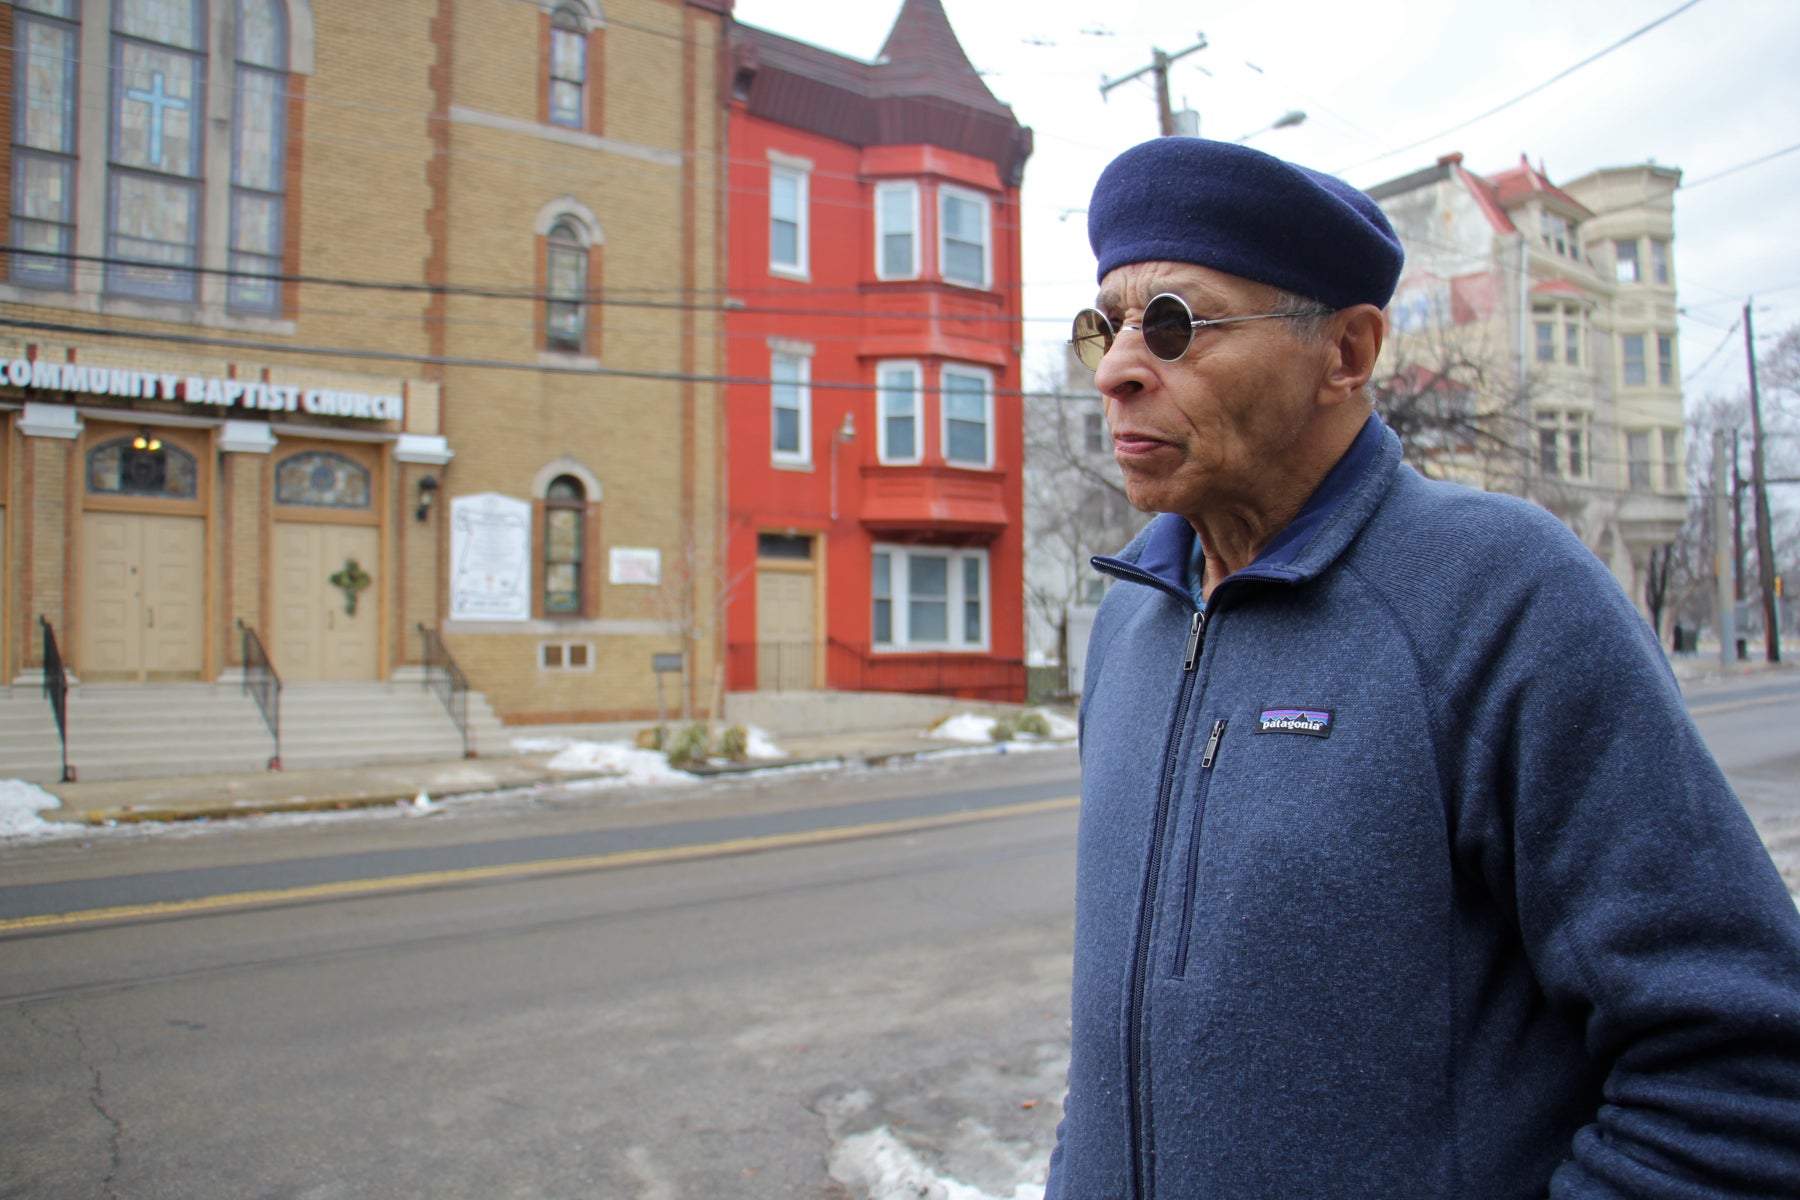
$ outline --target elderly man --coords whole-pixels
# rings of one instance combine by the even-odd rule
[[[1427,481],[1406,467],[1367,394],[1403,252],[1376,204],[1340,181],[1234,145],[1171,137],[1130,149],[1103,172],[1088,212],[1101,283],[1097,305],[1075,319],[1074,346],[1095,374],[1130,500],[1161,515],[1119,556],[1094,560],[1114,580],[1092,633],[1083,706],[1072,1064],[1048,1200],[1800,1196],[1800,915],[1687,715],[1656,641],[1601,563],[1548,513],[1524,501]]]

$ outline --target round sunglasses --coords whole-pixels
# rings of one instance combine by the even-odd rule
[[[1123,323],[1117,330],[1105,314],[1094,308],[1083,309],[1074,317],[1071,341],[1079,360],[1091,370],[1097,370],[1105,353],[1111,348],[1118,333],[1134,328],[1139,330],[1149,351],[1160,360],[1170,362],[1178,361],[1189,351],[1196,330],[1212,326],[1279,317],[1293,317],[1296,313],[1268,313],[1213,319],[1197,319],[1182,296],[1163,292],[1145,304],[1140,321]]]

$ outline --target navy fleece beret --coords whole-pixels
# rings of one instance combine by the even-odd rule
[[[1367,195],[1340,180],[1238,144],[1175,136],[1143,143],[1121,154],[1101,173],[1089,209],[1089,235],[1101,280],[1116,267],[1138,262],[1165,261],[1198,264],[1342,308],[1366,302],[1384,308],[1393,294],[1404,258],[1400,242],[1380,208]]]

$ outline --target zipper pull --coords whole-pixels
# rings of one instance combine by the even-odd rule
[[[1191,623],[1186,649],[1184,671],[1192,671],[1195,667],[1203,645],[1205,628],[1207,621],[1205,609],[1195,610]]]
[[[1204,770],[1211,769],[1216,758],[1219,745],[1226,723],[1226,719],[1219,719],[1214,724],[1203,754],[1200,766]]]

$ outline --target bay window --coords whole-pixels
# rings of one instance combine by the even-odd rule
[[[919,193],[917,184],[910,182],[886,182],[876,186],[877,253],[876,274],[879,279],[911,279],[919,276]]]
[[[913,362],[885,362],[877,366],[878,440],[878,460],[885,464],[907,464],[919,462],[922,456],[920,441],[922,397],[920,364]]]
[[[990,254],[989,249],[990,219],[988,199],[983,195],[944,185],[939,192],[939,274],[945,281],[986,289],[990,282]]]
[[[941,386],[943,459],[948,464],[967,467],[987,468],[992,466],[992,383],[987,372],[971,368],[946,366],[943,370]]]

